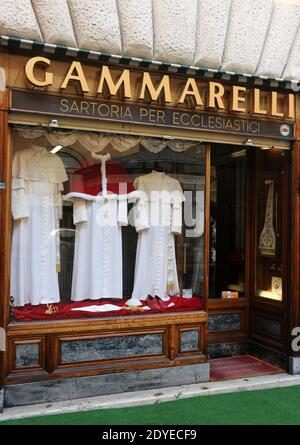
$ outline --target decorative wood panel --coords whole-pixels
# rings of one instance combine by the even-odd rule
[[[243,298],[235,300],[209,300],[208,329],[208,343],[211,344],[245,341],[248,339],[248,320],[247,316],[248,312],[248,304],[246,298]]]
[[[280,302],[265,301],[261,301],[262,299],[257,298],[252,300],[251,321],[251,339],[262,346],[279,351],[284,351],[286,342],[285,322],[283,306]]]
[[[44,337],[34,337],[30,339],[24,339],[20,338],[14,339],[9,339],[8,344],[8,358],[9,368],[10,372],[15,373],[22,373],[25,371],[30,372],[31,370],[34,371],[44,370],[45,366],[45,356],[46,350]]]
[[[180,328],[180,352],[184,352],[199,351],[201,347],[201,330],[197,329],[189,328],[191,329],[186,329],[182,328],[181,330]]]
[[[10,358],[6,374],[6,383],[26,382],[106,374],[113,372],[123,372],[195,364],[208,361],[203,353],[204,347],[204,333],[208,315],[204,311],[200,312],[149,315],[134,317],[119,317],[93,320],[93,322],[82,320],[57,321],[40,323],[14,323],[10,325],[8,330],[9,346],[8,354]],[[20,345],[30,348],[35,343],[39,343],[40,367],[29,364],[16,369],[17,354],[15,349]],[[194,349],[195,339],[193,339],[193,347],[188,350],[182,350],[181,343],[182,336],[189,335],[192,331],[198,333],[198,346]],[[112,345],[111,354],[108,345]]]

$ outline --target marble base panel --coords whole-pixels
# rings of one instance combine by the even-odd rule
[[[208,355],[209,359],[229,357],[233,356],[242,355],[248,354],[249,350],[249,347],[248,342],[229,342],[227,343],[222,343],[210,344],[208,347]]]
[[[184,385],[197,383],[208,382],[210,375],[208,362],[200,364],[136,371],[95,376],[73,378],[57,380],[9,385],[4,386],[4,407],[10,407],[28,405],[49,402],[62,401],[95,396],[121,393],[146,389],[150,389]]]

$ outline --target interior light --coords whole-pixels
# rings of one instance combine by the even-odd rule
[[[58,128],[59,126],[59,121],[57,119],[53,119],[49,122],[48,126],[54,128]]]
[[[251,146],[253,145],[253,140],[251,139],[247,139],[244,141],[244,145]]]
[[[53,154],[54,154],[61,150],[63,147],[60,145],[55,146],[52,150],[49,151]]]
[[[232,159],[233,158],[244,157],[246,154],[246,149],[243,149],[241,150],[230,153],[232,154],[230,155]]]

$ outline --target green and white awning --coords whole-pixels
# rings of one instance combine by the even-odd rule
[[[164,73],[171,73],[223,80],[227,80],[251,86],[270,87],[291,90],[296,92],[300,90],[300,81],[296,80],[289,80],[282,78],[262,76],[239,72],[235,72],[206,68],[197,66],[171,63],[167,63],[160,61],[144,59],[135,57],[123,56],[110,53],[97,51],[38,41],[0,35],[0,46],[8,48],[11,52],[34,54],[43,54],[57,58],[69,59],[76,60],[107,64],[136,67]]]

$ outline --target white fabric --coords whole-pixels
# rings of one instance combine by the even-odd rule
[[[40,147],[32,144],[28,149],[17,151],[15,154],[12,165],[12,177],[14,178],[35,181],[39,181],[47,183],[62,183],[68,179],[63,163],[58,156],[47,151],[46,147]]]
[[[107,196],[107,182],[106,167],[106,163],[110,158],[110,154],[108,153],[104,155],[100,155],[96,153],[92,153],[92,157],[97,160],[101,160],[101,174],[102,180],[101,178],[102,186],[103,187],[101,187],[103,195]]]
[[[72,145],[77,141],[78,137],[78,136],[75,132],[71,131],[61,131],[53,130],[45,133],[45,136],[49,143],[54,146],[57,145],[61,145],[62,147],[66,147]]]
[[[149,137],[145,137],[140,139],[140,143],[144,146],[143,147],[150,151],[154,153],[157,153],[164,149],[164,148],[168,146],[169,141],[165,139],[153,138]]]
[[[84,133],[78,134],[77,132],[77,138],[81,145],[89,151],[92,152],[96,152],[94,151],[100,152],[102,151],[110,144],[112,137],[110,134],[104,133]]]
[[[180,184],[176,179],[159,172],[152,171],[152,173],[137,178],[134,184],[138,191],[143,192],[144,196],[138,200],[134,208],[135,222],[136,229],[139,233],[135,270],[135,277],[132,298],[141,300],[145,300],[148,295],[156,296],[163,298],[167,295],[176,295],[180,293],[179,288],[175,252],[175,247],[174,234],[181,234],[182,218],[182,204],[184,197]]]
[[[173,140],[169,141],[168,145],[170,149],[177,152],[181,152],[198,145],[198,142],[189,141],[183,140]]]
[[[68,180],[62,161],[58,156],[50,153],[44,148],[33,146],[28,149],[16,152],[13,159],[12,172],[12,213],[14,220],[11,255],[11,294],[14,299],[15,306],[22,306],[29,303],[33,305],[53,303],[59,302],[58,275],[55,268],[59,262],[59,242],[57,234],[59,227],[59,220],[62,215],[62,202],[61,193],[63,189],[63,182]]]
[[[25,139],[35,139],[45,135],[46,131],[44,128],[34,127],[32,128],[18,128],[17,130],[19,134],[19,135]]]
[[[102,305],[93,305],[84,307],[72,308],[72,311],[77,311],[96,312],[108,312],[112,311],[121,310],[121,307],[115,305],[109,304],[104,304]]]
[[[121,299],[123,295],[122,274],[122,226],[128,225],[127,206],[127,200],[114,194],[107,194],[105,186],[102,195],[96,196],[82,194],[70,193],[65,199],[72,199],[74,208],[73,215],[76,231],[71,300],[80,301],[87,299],[97,300],[103,298],[116,298]],[[107,180],[105,164],[107,157],[103,156],[101,166],[102,187]],[[100,167],[99,169],[99,182],[100,180]]]
[[[90,201],[74,198],[74,223],[76,227],[75,247],[73,273],[71,299],[74,301],[81,301],[87,299],[114,298],[122,299],[122,239],[121,222],[123,225],[125,220],[119,221],[119,207],[117,199],[103,200],[99,201],[93,200]]]
[[[94,201],[113,200],[118,199],[118,201],[127,200],[128,198],[128,202],[135,202],[137,198],[141,196],[139,192],[135,191],[122,195],[117,195],[113,193],[109,194],[108,194],[104,198],[104,195],[91,195],[79,192],[71,192],[67,194],[63,197],[64,200],[73,202],[76,198],[84,199],[88,201]]]
[[[118,135],[114,135],[112,139],[111,143],[114,149],[120,152],[124,152],[129,150],[134,147],[139,143],[139,137],[134,136]]]
[[[86,149],[91,152],[100,152],[108,149],[109,144],[114,150],[122,153],[132,149],[140,143],[142,146],[153,153],[158,153],[168,146],[172,151],[181,152],[197,145],[198,142],[182,140],[171,140],[159,138],[134,136],[126,135],[121,135],[109,133],[96,133],[80,132],[73,130],[68,131],[56,130],[49,131],[48,129],[39,128],[25,129],[21,128],[17,130],[21,136],[26,139],[32,139],[44,136],[51,145],[60,145],[64,147],[72,145],[77,142],[78,142]]]

